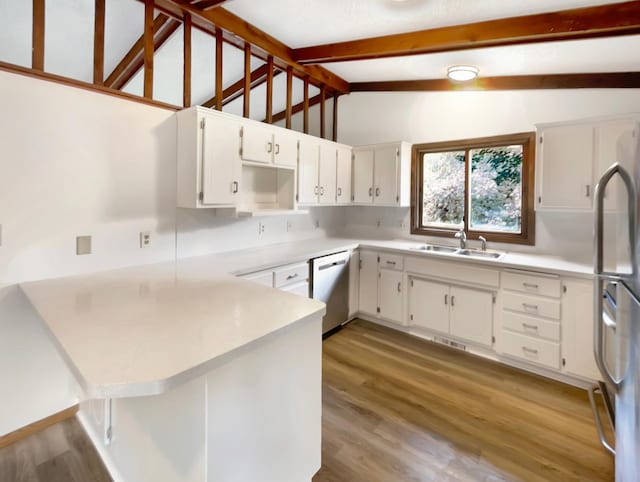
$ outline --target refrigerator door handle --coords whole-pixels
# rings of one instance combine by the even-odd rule
[[[610,452],[614,457],[616,454],[616,452],[612,445],[608,442],[604,433],[603,425],[598,406],[595,400],[595,392],[599,392],[602,396],[604,401],[606,395],[602,392],[602,388],[596,385],[589,388],[588,393],[590,403],[594,417],[599,439],[604,448]],[[606,402],[605,405],[606,408]]]
[[[616,273],[609,273],[603,271],[603,253],[604,197],[607,184],[616,174],[620,176],[627,190],[628,200],[628,205],[627,209],[629,228],[628,232],[631,255],[631,264],[634,278],[637,273],[637,264],[635,251],[636,245],[635,241],[636,235],[636,193],[633,181],[630,175],[617,161],[605,171],[596,186],[594,196],[595,200],[594,253],[594,272],[596,276],[594,298],[595,302],[594,313],[594,354],[596,363],[605,381],[618,389],[623,379],[616,379],[610,371],[605,359],[605,335],[603,309],[604,282],[620,279],[620,275]]]

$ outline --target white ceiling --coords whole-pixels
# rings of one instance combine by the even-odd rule
[[[255,8],[255,0],[229,0],[224,7],[293,48],[439,27],[530,14],[611,3],[621,1],[573,0],[407,0],[400,2],[393,0],[268,0],[269,8]],[[469,64],[479,67],[481,76],[634,71],[640,70],[640,59],[637,54],[640,47],[640,36],[621,37],[545,43],[469,50],[424,55],[322,64],[327,68],[350,82],[445,78],[448,65]]]

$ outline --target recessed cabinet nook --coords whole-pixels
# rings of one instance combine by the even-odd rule
[[[221,215],[254,216],[305,213],[304,208],[310,206],[329,206],[359,204],[383,206],[409,206],[410,143],[402,142],[361,147],[357,148],[275,126],[202,107],[194,107],[177,112],[178,207],[191,208],[218,208]]]

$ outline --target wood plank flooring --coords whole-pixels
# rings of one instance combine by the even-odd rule
[[[422,340],[365,321],[357,320],[323,342],[323,465],[313,482],[486,481],[613,481],[613,458],[600,446],[585,391],[529,374]]]
[[[57,424],[6,447],[0,449],[0,482],[113,482],[91,442],[77,419],[73,417]]]
[[[613,460],[599,444],[585,392],[366,322],[357,320],[323,342],[323,466],[312,482],[499,481],[613,481]],[[91,443],[76,419],[72,418],[0,450],[0,482],[107,482],[111,480]]]

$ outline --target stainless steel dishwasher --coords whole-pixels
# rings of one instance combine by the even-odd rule
[[[323,334],[337,327],[348,320],[349,310],[349,266],[350,252],[341,252],[317,258],[311,260],[311,288],[312,298],[322,301],[327,305],[327,311],[323,319]]]

